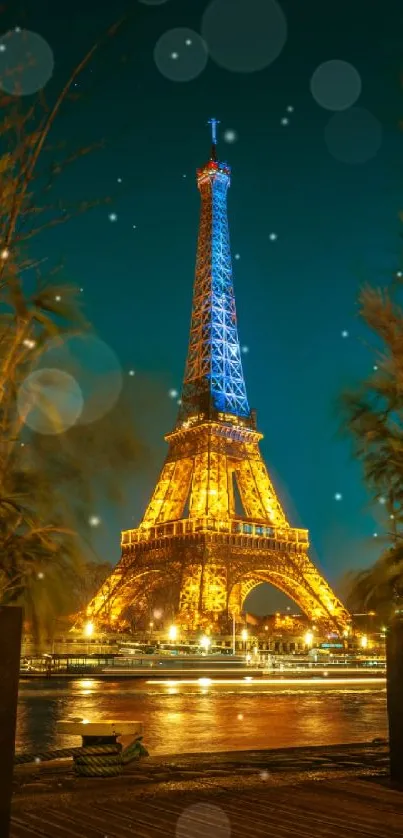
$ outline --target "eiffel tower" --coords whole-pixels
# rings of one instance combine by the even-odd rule
[[[230,615],[239,618],[246,596],[261,582],[270,583],[293,600],[315,625],[327,630],[343,631],[350,624],[349,614],[308,556],[308,530],[291,528],[275,491],[259,449],[262,434],[256,429],[256,414],[249,408],[242,366],[236,314],[227,211],[227,195],[231,174],[230,166],[217,159],[217,120],[211,119],[212,143],[210,160],[196,172],[201,199],[201,210],[189,345],[178,418],[174,430],[165,437],[169,449],[155,489],[140,525],[122,533],[122,557],[115,570],[87,608],[87,618],[114,628],[120,627],[128,605],[141,612],[154,592],[170,588],[176,590],[175,623],[184,630],[195,630],[226,623]],[[242,515],[236,510],[240,503]]]

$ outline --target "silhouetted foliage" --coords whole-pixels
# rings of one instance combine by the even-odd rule
[[[403,593],[403,343],[403,311],[399,303],[401,284],[399,274],[388,289],[363,288],[359,298],[361,318],[373,333],[375,343],[372,373],[354,390],[344,394],[342,400],[343,426],[352,438],[355,457],[362,463],[365,482],[374,501],[379,501],[385,516],[384,550],[379,559],[372,568],[351,574],[349,581],[349,605],[352,610],[375,610],[386,618],[394,612],[396,605]]]

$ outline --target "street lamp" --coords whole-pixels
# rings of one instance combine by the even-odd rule
[[[153,628],[154,626],[154,622],[152,621],[149,622],[150,634],[150,643],[152,639]]]
[[[87,647],[87,657],[89,654],[89,641],[92,636],[94,632],[94,623],[90,621],[89,621],[85,624],[84,629],[84,633],[88,640]]]
[[[93,635],[94,629],[94,624],[90,621],[85,624],[84,628],[84,632],[85,636],[89,638]]]
[[[241,633],[241,638],[245,645],[244,648],[245,653],[247,652],[247,648],[248,632],[246,629],[243,629]]]
[[[171,625],[169,629],[168,636],[170,641],[175,641],[177,638],[177,628],[175,625]]]
[[[311,647],[313,642],[313,632],[311,631],[307,631],[304,637],[304,641],[306,646],[309,647]]]
[[[200,645],[205,651],[207,653],[209,648],[211,644],[211,641],[209,637],[205,636],[203,636],[200,641]]]
[[[368,637],[365,635],[363,635],[360,639],[360,644],[362,649],[366,649],[368,646]]]

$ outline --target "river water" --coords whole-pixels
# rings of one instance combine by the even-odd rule
[[[307,687],[273,688],[268,684],[254,683],[191,685],[176,681],[160,683],[135,680],[107,681],[80,678],[76,680],[22,681],[20,685],[16,745],[17,751],[40,751],[52,747],[63,747],[80,744],[77,739],[58,735],[56,728],[57,722],[70,716],[89,719],[140,720],[144,725],[144,741],[152,755],[317,745],[367,741],[387,735],[386,696],[383,686],[347,687],[342,691]]]

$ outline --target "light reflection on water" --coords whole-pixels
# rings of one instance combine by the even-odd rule
[[[387,730],[385,690],[381,689],[361,689],[356,691],[293,689],[272,691],[258,684],[233,686],[223,683],[206,688],[184,685],[177,681],[168,685],[149,684],[144,681],[99,681],[90,679],[70,681],[52,680],[48,682],[25,681],[20,684],[16,751],[34,750],[78,744],[77,739],[59,735],[56,730],[57,722],[70,716],[94,719],[139,720],[144,723],[144,740],[153,755],[162,754],[271,748],[364,741],[386,736]]]

